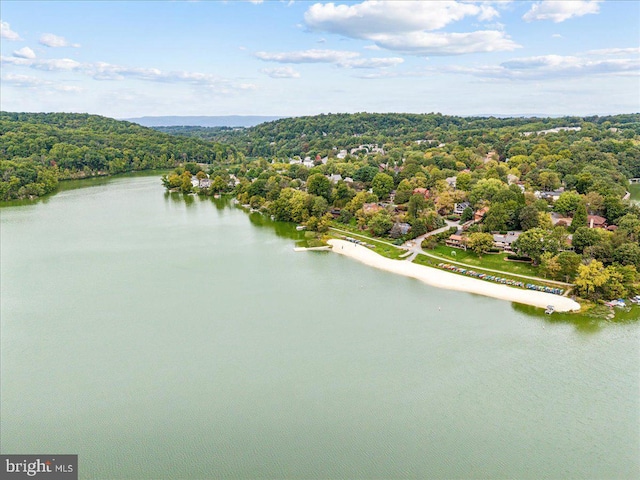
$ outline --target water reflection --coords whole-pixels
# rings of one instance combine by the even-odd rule
[[[291,223],[272,220],[269,216],[258,212],[253,212],[248,214],[250,222],[255,226],[272,228],[277,236],[288,239],[301,241],[305,239],[305,232],[296,230],[295,224]]]
[[[58,184],[58,188],[54,191],[43,196],[32,199],[13,200],[6,202],[0,202],[0,208],[5,207],[27,206],[42,203],[47,205],[51,198],[59,193],[89,187],[102,186],[119,180],[131,178],[155,176],[158,177],[158,183],[161,185],[160,176],[171,170],[148,170],[144,171],[132,172],[108,176],[91,177],[82,179],[60,180]]]
[[[550,325],[565,324],[570,324],[574,326],[576,330],[585,333],[596,333],[602,330],[607,324],[618,323],[628,323],[640,320],[640,307],[636,306],[623,309],[616,308],[611,310],[604,307],[597,307],[593,311],[583,314],[562,313],[556,312],[550,315],[545,314],[543,310],[535,307],[514,303],[512,303],[512,308],[516,311],[541,320]],[[612,310],[615,315],[611,318],[607,317]]]

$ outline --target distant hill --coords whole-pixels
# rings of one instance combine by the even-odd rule
[[[123,119],[147,127],[189,126],[212,127],[249,127],[257,125],[261,123],[277,120],[286,117],[278,116],[252,116],[231,115],[227,116],[149,116]]]
[[[95,115],[70,113],[22,113],[0,112],[0,201],[37,197],[56,190],[58,180],[121,173],[140,170],[173,168],[186,161],[212,164],[216,162],[240,161],[244,158],[234,147],[196,138],[172,136],[140,125]]]

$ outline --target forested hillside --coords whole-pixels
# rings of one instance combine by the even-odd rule
[[[234,148],[214,142],[173,136],[131,123],[94,115],[62,113],[18,113],[0,112],[0,200],[36,197],[55,190],[59,179],[78,178],[97,175],[107,175],[140,170],[173,167],[184,161],[211,163],[218,161],[240,161],[243,157]]]
[[[528,155],[541,143],[551,145],[550,152],[580,145],[580,151],[594,151],[594,158],[613,154],[622,174],[628,177],[640,176],[640,150],[635,140],[640,133],[640,114],[631,114],[597,117],[528,118],[460,117],[437,114],[391,114],[360,113],[356,114],[332,114],[282,119],[245,129],[190,127],[163,127],[162,132],[213,140],[234,145],[247,156],[271,158],[334,156],[338,153],[334,148],[350,151],[364,144],[378,144],[396,161],[412,151],[425,152],[432,147],[444,144],[441,150],[444,155],[470,148],[481,153],[495,151],[501,161],[518,154]],[[546,133],[539,135],[534,134],[559,127],[581,129]]]

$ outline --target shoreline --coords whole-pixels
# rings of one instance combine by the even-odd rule
[[[365,247],[344,240],[332,239],[328,241],[334,252],[354,259],[369,266],[419,280],[431,286],[481,295],[546,309],[547,305],[553,305],[556,312],[567,312],[580,310],[580,304],[569,298],[544,292],[519,289],[500,284],[495,284],[472,278],[459,275],[406,261],[388,259]]]

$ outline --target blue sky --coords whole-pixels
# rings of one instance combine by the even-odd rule
[[[441,112],[445,114],[572,114],[581,115],[638,112],[640,108],[640,2],[631,0],[507,1],[455,0],[327,2],[291,1],[42,1],[0,1],[1,77],[0,105],[3,110],[88,112],[120,118],[148,115],[304,115],[334,112]]]

